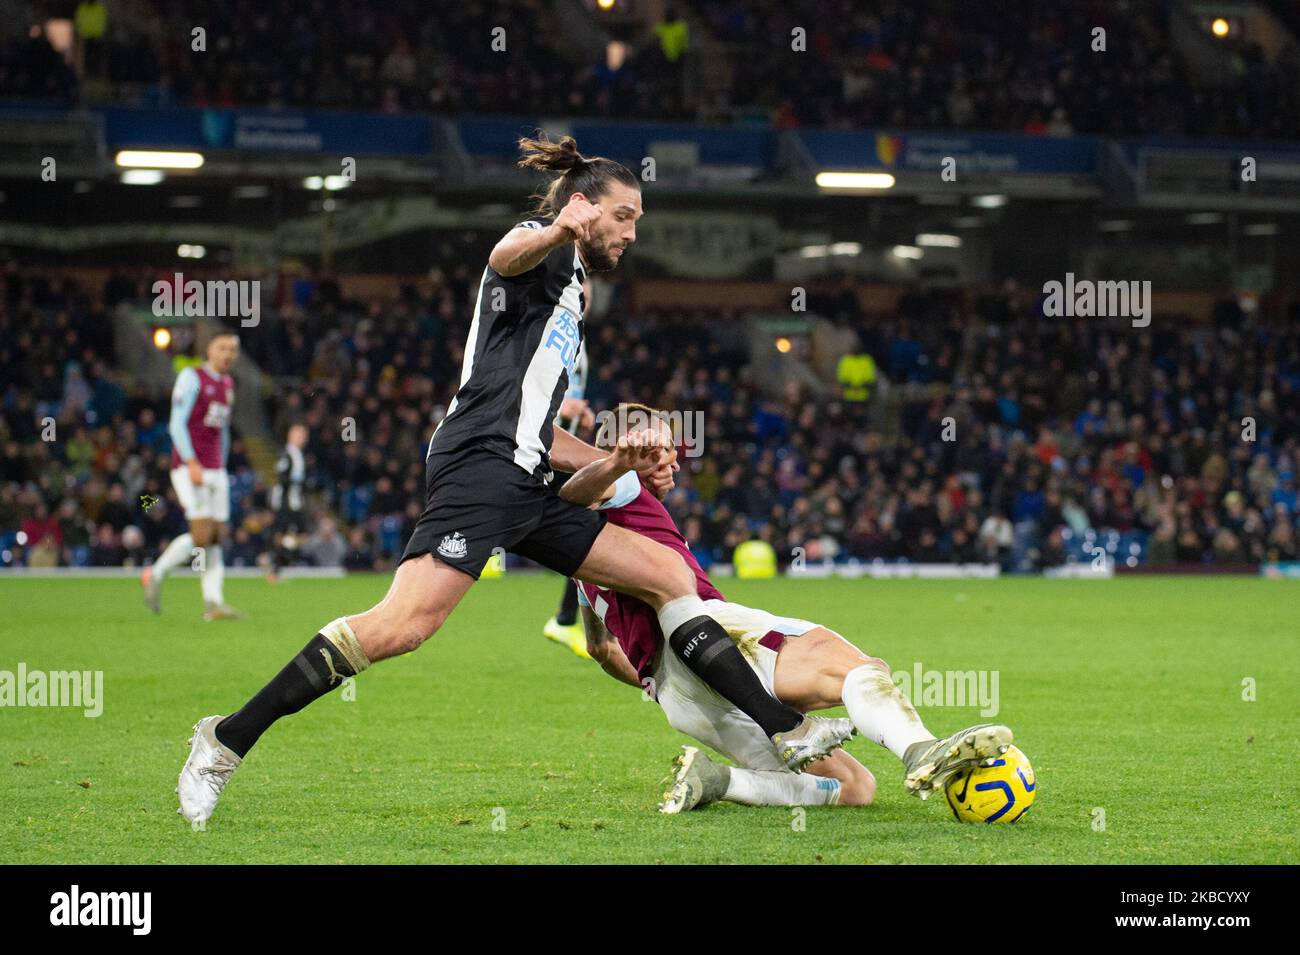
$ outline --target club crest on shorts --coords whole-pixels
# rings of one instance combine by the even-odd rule
[[[443,537],[437,549],[439,555],[449,558],[464,558],[467,554],[467,542],[458,531]]]

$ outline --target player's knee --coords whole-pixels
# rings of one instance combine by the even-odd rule
[[[417,649],[438,630],[442,620],[429,613],[409,613],[369,614],[349,620],[366,655],[373,662],[410,652]]]
[[[874,777],[866,767],[860,765],[853,768],[847,780],[841,780],[841,790],[839,804],[843,806],[864,806],[872,803],[876,789],[876,782]]]
[[[863,654],[851,647],[851,655],[843,655],[828,659],[821,665],[819,687],[823,700],[817,708],[827,707],[837,705],[843,700],[845,684],[850,673],[864,666],[878,667],[887,677],[892,671],[884,660]]]
[[[395,631],[394,638],[399,653],[411,652],[417,649],[425,642],[436,633],[441,623],[441,619],[435,619],[428,615],[418,614],[399,624]]]
[[[881,669],[887,674],[892,673],[891,667],[882,659],[862,654],[862,658],[859,665],[870,665],[875,666]]]
[[[833,681],[842,682],[849,672],[862,666],[867,665],[879,667],[887,674],[891,672],[887,662],[866,654],[851,643],[829,630],[817,628],[792,643],[809,658],[816,661],[816,665],[824,677]]]
[[[832,635],[826,658],[842,678],[849,672],[862,666],[872,666],[880,668],[888,675],[891,671],[889,665],[882,659],[868,655],[852,644],[836,635]]]

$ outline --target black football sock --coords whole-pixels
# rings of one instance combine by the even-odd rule
[[[218,723],[214,731],[217,740],[243,758],[266,730],[277,720],[297,712],[338,686],[355,672],[335,645],[318,633],[276,676],[237,712]]]
[[[562,626],[570,626],[576,623],[578,611],[577,587],[572,578],[566,578],[562,601],[555,620]]]
[[[698,616],[679,626],[669,638],[669,646],[687,666],[709,686],[753,719],[769,737],[794,728],[803,721],[802,714],[778,700],[770,694],[721,625],[709,616]]]

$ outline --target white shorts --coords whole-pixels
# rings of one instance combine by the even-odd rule
[[[751,718],[713,690],[698,677],[665,644],[653,673],[657,698],[672,726],[726,756],[742,769],[788,771],[766,734]],[[769,692],[774,695],[774,674],[778,651],[759,643],[771,631],[795,638],[820,625],[805,620],[782,617],[734,603],[712,599],[704,602],[708,611],[727,631]]]
[[[187,520],[210,519],[219,523],[228,523],[230,515],[230,493],[228,472],[224,469],[203,469],[203,484],[195,488],[185,465],[171,470],[171,481]]]

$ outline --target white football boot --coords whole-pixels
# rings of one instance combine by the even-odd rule
[[[780,756],[790,770],[800,774],[809,763],[826,757],[835,749],[840,747],[852,737],[856,731],[850,719],[805,715],[802,722],[791,730],[770,737]]]
[[[161,611],[161,604],[162,576],[154,573],[152,566],[147,566],[143,571],[140,579],[143,590],[145,605],[154,613],[158,615]]]
[[[205,610],[202,618],[208,622],[219,620],[238,620],[244,618],[244,614],[237,610],[223,603],[209,601],[205,601]]]
[[[672,771],[672,786],[665,794],[658,808],[661,813],[676,814],[716,802],[725,796],[731,777],[731,767],[714,762],[694,746],[683,746],[683,752],[674,759]]]
[[[191,750],[180,774],[176,791],[179,797],[180,807],[177,812],[191,822],[204,822],[211,816],[220,795],[234,771],[243,760],[215,738],[215,726],[225,717],[216,714],[196,722],[190,742]]]
[[[904,783],[906,790],[924,800],[933,792],[942,792],[950,780],[964,769],[973,767],[983,760],[1003,754],[1009,749],[1014,736],[1009,727],[1001,724],[976,724],[942,739],[919,741],[908,747],[904,754],[905,779]]]

